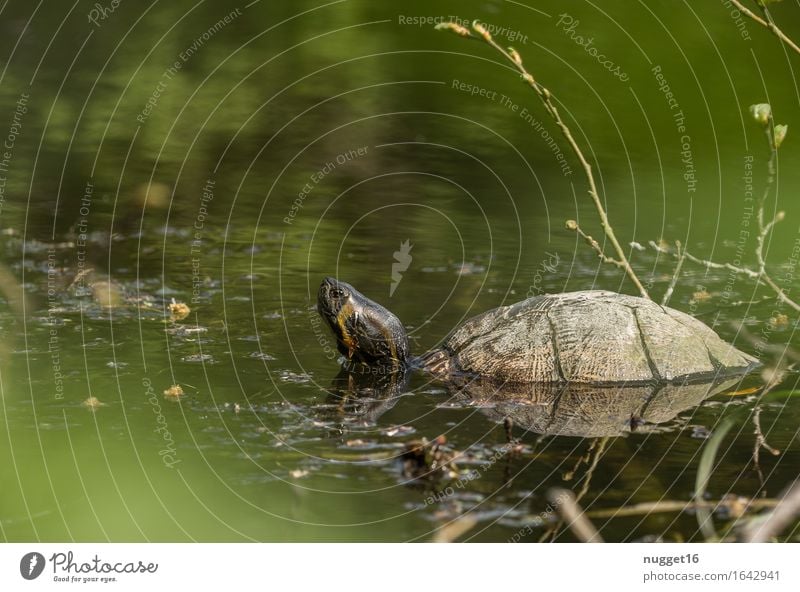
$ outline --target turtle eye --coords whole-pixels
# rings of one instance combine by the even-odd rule
[[[335,299],[339,299],[344,298],[345,294],[343,290],[340,288],[332,288],[330,291],[330,296]]]

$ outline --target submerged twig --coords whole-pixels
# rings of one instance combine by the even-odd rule
[[[754,409],[754,414],[753,418],[756,437],[757,435],[756,446],[754,452],[754,456],[757,462],[758,449],[763,448],[770,452],[774,456],[780,455],[780,450],[771,447],[767,442],[765,437],[762,432],[760,424],[760,414],[762,410],[761,406],[757,405]]]
[[[610,439],[609,437],[605,437],[596,442],[597,446],[593,453],[592,461],[590,465],[587,469],[584,475],[582,487],[576,499],[579,502],[588,492],[592,477],[596,469]]]
[[[454,542],[459,538],[471,530],[477,525],[478,521],[473,515],[465,514],[455,519],[437,530],[431,541],[435,543],[450,543]]]
[[[766,542],[779,534],[800,515],[800,481],[795,481],[782,496],[775,508],[762,520],[754,520],[745,529],[742,537],[744,541],[753,543]]]
[[[600,543],[604,542],[601,536],[577,502],[575,496],[570,490],[554,488],[548,491],[547,496],[551,504],[555,506],[563,522],[566,522],[573,533],[578,540],[585,543]]]
[[[482,40],[497,51],[519,71],[524,81],[531,87],[541,100],[547,112],[554,121],[582,166],[589,185],[589,194],[599,215],[602,227],[617,256],[618,263],[639,291],[642,297],[649,298],[648,293],[631,266],[616,236],[600,197],[590,164],[561,115],[553,100],[551,92],[537,81],[525,67],[521,55],[513,48],[506,49],[497,44],[487,29],[476,20],[472,26],[473,32],[462,26],[452,22],[441,23],[435,27],[440,30],[449,30],[463,37]]]
[[[591,461],[582,478],[582,488],[574,499],[577,504],[588,492],[594,472],[596,469],[609,441],[609,436],[601,439],[593,439],[587,453],[586,458],[582,457],[576,465],[574,470],[576,470],[581,463]],[[562,519],[548,529],[539,540],[540,543],[550,538],[551,542],[555,540],[559,530],[563,526],[564,520]],[[571,473],[568,479],[565,476],[565,480],[572,480]]]
[[[770,446],[767,441],[762,431],[760,421],[760,416],[762,409],[760,405],[756,405],[753,411],[753,415],[754,433],[756,437],[753,450],[752,456],[754,467],[757,472],[762,490],[765,482],[762,470],[760,464],[760,450],[763,448],[774,456],[780,455],[780,451]]]

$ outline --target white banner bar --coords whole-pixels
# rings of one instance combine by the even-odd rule
[[[595,590],[599,585],[616,591],[658,589],[715,591],[750,590],[800,590],[797,545],[625,544],[492,544],[410,546],[399,544],[12,544],[0,545],[0,591],[52,590],[187,590],[187,585],[207,590],[218,586],[281,590],[294,589],[352,592],[405,591],[420,585],[424,590],[454,588],[479,592],[520,584],[531,589],[576,590],[579,585]]]

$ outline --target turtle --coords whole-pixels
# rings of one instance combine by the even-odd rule
[[[710,328],[695,317],[647,299],[604,290],[590,290],[535,296],[511,305],[494,308],[467,320],[454,329],[437,347],[417,357],[412,356],[405,327],[398,318],[386,308],[366,297],[349,284],[327,276],[318,290],[318,310],[335,335],[338,350],[346,359],[346,366],[364,368],[374,373],[415,368],[421,369],[444,381],[464,382],[478,379],[505,385],[539,384],[636,385],[680,384],[715,381],[732,376],[745,375],[761,365],[757,359],[725,342]]]

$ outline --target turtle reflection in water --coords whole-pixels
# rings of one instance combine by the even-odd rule
[[[404,376],[408,370],[424,370],[458,393],[458,398],[489,406],[486,411],[497,418],[511,417],[517,424],[541,433],[598,436],[626,431],[619,419],[626,418],[629,430],[632,418],[658,424],[730,387],[759,364],[756,359],[723,341],[714,331],[695,318],[646,299],[604,291],[586,291],[534,297],[510,306],[493,309],[461,323],[437,348],[412,358],[405,329],[397,317],[344,282],[326,277],[318,291],[318,309],[336,336],[337,346],[351,368],[381,369],[380,375],[392,371]]]

